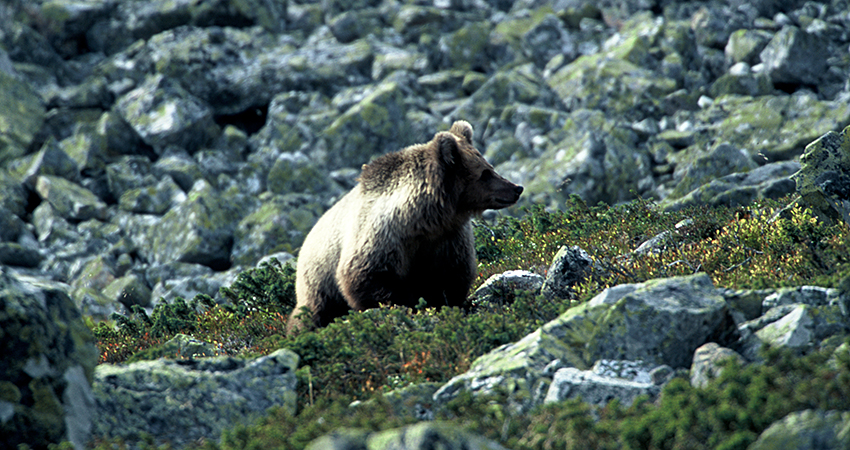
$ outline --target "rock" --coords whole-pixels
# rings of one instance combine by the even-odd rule
[[[405,120],[406,100],[410,90],[395,82],[389,81],[379,85],[361,100],[349,108],[324,130],[322,134],[332,159],[329,163],[329,167],[334,169],[342,167],[357,167],[369,161],[370,157],[391,151],[395,151],[426,139],[414,140],[416,136],[411,136],[409,122]]]
[[[799,168],[799,164],[792,161],[785,161],[765,165],[743,173],[735,173],[712,180],[678,199],[662,201],[662,208],[666,211],[677,211],[687,207],[696,205],[729,206],[745,205],[757,200],[783,197],[794,192],[793,182],[789,177]]]
[[[0,242],[0,264],[5,265],[22,267],[35,268],[39,266],[43,258],[37,247],[26,246],[16,242]]]
[[[176,335],[160,347],[157,358],[177,358],[190,359],[216,356],[217,352],[215,347],[211,344],[181,333]]]
[[[141,441],[145,435],[152,436],[157,443],[169,442],[178,448],[200,439],[218,439],[222,431],[238,424],[246,425],[263,416],[270,407],[280,407],[294,414],[296,406],[296,381],[295,372],[299,356],[283,348],[266,356],[251,360],[241,360],[230,357],[219,357],[184,360],[159,360],[120,365],[103,364],[97,367],[93,387],[96,400],[96,413],[94,417],[93,436],[105,438],[121,437],[127,443]]]
[[[696,349],[690,369],[690,384],[695,387],[702,388],[706,387],[711,380],[719,377],[723,369],[722,363],[729,359],[733,359],[737,360],[739,364],[744,364],[745,360],[742,356],[733,350],[720,346],[713,342],[709,342]]]
[[[145,79],[145,83],[116,100],[116,109],[123,119],[137,132],[144,142],[160,154],[170,144],[192,151],[203,146],[220,132],[213,119],[211,109],[204,103],[184,89],[179,83],[161,75],[154,75]]]
[[[134,305],[145,307],[149,306],[151,302],[151,291],[143,279],[135,274],[129,274],[116,279],[107,285],[102,292],[103,296],[112,301],[119,302],[125,306],[128,310]]]
[[[90,332],[84,323],[79,311],[64,291],[51,286],[39,286],[27,281],[22,281],[0,270],[0,352],[0,442],[3,448],[15,448],[21,444],[44,448],[64,440],[71,441],[75,449],[82,450],[88,442],[94,408],[91,382],[97,359],[97,350]]]
[[[73,182],[80,182],[80,169],[76,161],[65,152],[54,138],[50,137],[36,154],[31,163],[24,174],[24,178],[27,183],[31,185],[35,185],[35,180],[38,175],[50,175],[64,178]]]
[[[818,37],[792,26],[786,26],[781,29],[771,40],[760,54],[760,58],[764,66],[764,73],[768,74],[775,84],[793,84],[816,85],[828,68],[827,59],[829,54],[826,48]]]
[[[607,289],[586,303],[572,308],[559,317],[517,342],[500,347],[476,359],[468,372],[455,377],[434,394],[435,401],[447,401],[463,389],[476,393],[491,393],[498,387],[513,396],[518,408],[523,410],[541,402],[548,388],[546,366],[558,359],[564,366],[584,370],[600,359],[642,361],[655,365],[665,364],[673,368],[689,367],[695,349],[707,341],[734,342],[738,333],[723,298],[705,273],[692,276],[652,280],[645,283],[621,285]]]
[[[801,169],[791,177],[796,183],[796,188],[801,197],[798,202],[802,206],[809,207],[817,214],[819,218],[829,223],[842,221],[846,224],[850,224],[850,127],[846,127],[841,133],[828,132],[807,146],[805,152],[801,158]]]
[[[831,336],[847,334],[850,329],[846,323],[846,319],[838,306],[831,306],[815,307],[803,304],[798,304],[775,308],[783,315],[779,319],[772,322],[755,331],[756,336],[762,341],[772,346],[785,347],[805,351],[818,347],[822,340]],[[769,316],[772,311],[767,311],[764,316]]]
[[[166,175],[158,182],[154,185],[129,189],[123,192],[118,201],[121,209],[135,213],[146,214],[154,214],[161,215],[186,200],[186,195],[174,181],[170,176]]]
[[[591,370],[584,371],[573,368],[563,368],[555,372],[551,385],[546,395],[544,403],[549,403],[561,401],[572,398],[580,397],[584,402],[599,406],[603,406],[613,399],[617,399],[623,406],[629,407],[639,395],[648,396],[652,401],[660,392],[660,387],[655,384],[649,374],[654,366],[632,361],[613,361],[599,360]],[[620,373],[625,368],[632,372],[631,376]]]
[[[343,450],[363,450],[367,449],[382,450],[424,450],[437,448],[447,450],[506,450],[502,446],[495,442],[469,433],[447,423],[435,422],[425,422],[401,428],[372,433],[353,430],[338,430],[313,441],[305,448],[309,450],[322,450],[326,449]]]
[[[247,206],[226,201],[214,188],[205,181],[201,180],[195,183],[184,202],[167,212],[150,230],[150,237],[140,236],[132,236],[143,253],[150,261],[161,264],[174,261],[203,264],[215,268],[227,267],[230,263],[230,256],[233,243],[233,225],[241,207]]]
[[[2,134],[0,134],[0,164],[3,164],[26,153],[43,123],[45,116],[45,109],[40,99],[29,84],[5,72],[0,72],[0,119]]]
[[[574,297],[572,287],[588,278],[594,270],[594,261],[586,251],[577,246],[568,247],[563,245],[554,257],[541,289],[541,294],[549,299],[570,299]]]
[[[674,177],[679,181],[677,186],[671,193],[668,199],[674,199],[682,196],[701,186],[705,185],[713,180],[732,173],[745,173],[757,168],[756,164],[746,152],[728,143],[720,143],[702,155],[696,155],[695,159],[689,162],[682,162],[677,165]]]
[[[773,424],[761,433],[756,441],[749,446],[748,450],[759,450],[782,449],[789,450],[832,449],[847,448],[850,444],[850,435],[846,432],[850,424],[850,412],[811,410],[811,409],[791,413]]]
[[[564,22],[553,14],[547,14],[539,23],[524,33],[522,37],[522,45],[523,51],[538,68],[544,68],[549,61],[557,55],[561,55],[563,63],[568,63],[575,59],[577,55],[576,43],[564,27]]]
[[[486,280],[473,294],[475,304],[486,305],[508,304],[514,297],[516,291],[524,291],[539,292],[544,283],[543,277],[532,272],[521,270],[514,270],[504,272],[500,274],[493,275]]]
[[[764,48],[773,36],[768,32],[761,30],[739,29],[731,34],[725,46],[725,54],[727,63],[731,66],[736,63],[744,62],[750,65],[756,65],[759,61],[759,55]]]
[[[300,246],[309,231],[318,219],[322,211],[314,204],[309,203],[305,197],[292,194],[271,196],[263,199],[259,207],[239,221],[234,231],[234,242],[230,261],[235,265],[251,266],[256,264],[261,257],[270,253],[282,251],[292,252]]]
[[[107,205],[90,191],[68,180],[50,175],[45,175],[36,177],[35,190],[43,200],[50,204],[58,215],[66,219],[77,220],[99,219],[105,221],[107,213]]]

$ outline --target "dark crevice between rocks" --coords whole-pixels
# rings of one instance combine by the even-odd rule
[[[222,127],[228,125],[232,125],[238,128],[250,136],[256,133],[265,125],[268,111],[268,104],[259,106],[252,106],[243,111],[233,114],[216,115],[214,119],[217,124]]]
[[[792,83],[774,82],[774,88],[782,92],[789,94],[793,94],[798,91],[802,89],[808,89],[816,93],[818,92],[817,86],[809,85],[805,85],[797,83]]]

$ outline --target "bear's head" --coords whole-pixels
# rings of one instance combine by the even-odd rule
[[[459,212],[480,213],[487,209],[501,209],[516,203],[524,189],[500,176],[473,145],[473,128],[468,122],[460,120],[454,123],[448,132],[437,133],[434,139],[437,145],[440,161],[444,168],[446,186],[455,194],[455,204]]]

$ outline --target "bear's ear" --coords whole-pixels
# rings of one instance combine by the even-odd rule
[[[436,139],[438,148],[437,149],[440,161],[447,166],[452,166],[454,162],[460,160],[460,150],[458,146],[457,137],[450,133],[442,132],[437,134]]]
[[[454,123],[450,130],[451,133],[459,137],[463,138],[472,146],[473,133],[473,129],[470,123],[464,120],[460,120],[455,122]]]

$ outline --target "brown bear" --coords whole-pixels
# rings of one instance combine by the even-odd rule
[[[414,307],[422,297],[429,306],[463,306],[476,273],[477,265],[470,218],[488,209],[502,209],[518,201],[523,188],[502,178],[472,145],[473,129],[467,121],[456,121],[448,132],[438,132],[429,143],[413,145],[397,152],[386,154],[363,166],[358,184],[321,217],[305,239],[298,256],[296,279],[297,304],[290,320],[291,326],[301,326],[297,318],[305,306],[312,314],[312,326],[324,326],[351,309],[364,310],[384,303]]]

